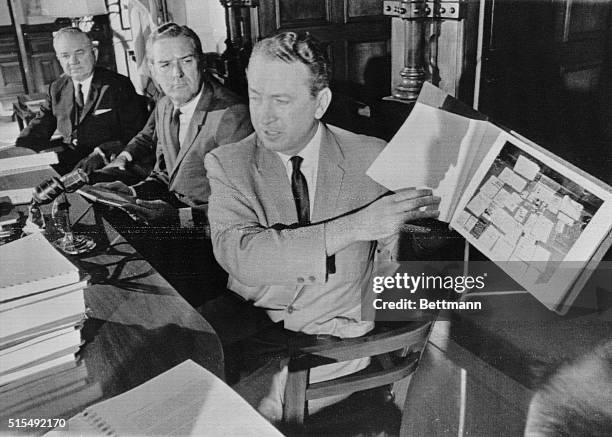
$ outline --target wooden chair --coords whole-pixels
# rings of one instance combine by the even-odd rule
[[[338,340],[333,342],[327,341],[299,348],[293,353],[288,366],[289,370],[285,393],[285,401],[283,411],[283,424],[290,429],[299,429],[303,424],[308,411],[307,401],[330,396],[347,394],[405,381],[417,368],[420,357],[428,338],[433,321],[415,322],[377,322],[374,330],[362,337]],[[351,360],[364,357],[372,357],[372,364],[363,371],[332,380],[314,383],[309,383],[310,368],[331,363]]]

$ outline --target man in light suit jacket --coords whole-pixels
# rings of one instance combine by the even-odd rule
[[[208,284],[212,282],[225,289],[225,273],[216,266],[208,236],[207,207],[210,190],[204,167],[204,156],[220,145],[239,141],[252,132],[248,109],[238,96],[225,88],[202,69],[202,52],[200,40],[190,28],[172,23],[167,23],[158,28],[147,41],[147,54],[151,72],[166,95],[158,103],[148,123],[109,167],[117,169],[125,168],[147,155],[152,145],[156,146],[156,161],[153,171],[144,181],[130,187],[121,182],[98,184],[104,187],[138,197],[137,205],[129,205],[124,208],[152,226],[147,238],[136,243],[137,248],[172,283],[172,278],[187,276],[188,282],[198,285],[198,270],[204,275],[199,292],[204,295]],[[180,290],[181,286],[173,283],[192,304],[198,301],[198,290]]]
[[[366,170],[385,145],[382,140],[352,133],[319,122],[331,100],[329,64],[322,49],[309,35],[288,32],[260,41],[254,48],[247,72],[250,111],[255,133],[238,143],[218,148],[206,156],[205,162],[211,188],[208,212],[215,257],[229,274],[228,293],[219,299],[206,303],[202,310],[221,338],[228,362],[253,363],[252,369],[265,362],[271,371],[255,372],[253,377],[240,382],[234,387],[265,416],[272,421],[280,420],[286,369],[285,360],[292,342],[309,336],[358,337],[372,329],[374,323],[361,320],[361,294],[373,270],[376,241],[392,237],[408,220],[437,217],[437,210],[419,211],[421,207],[434,206],[440,201],[427,190],[406,190],[385,196],[386,190],[366,176]],[[323,380],[354,372],[367,365],[367,359],[318,367],[311,372],[311,381]],[[380,258],[390,258],[390,246],[378,246]],[[261,384],[268,384],[267,390],[261,390]]]
[[[56,128],[61,135],[65,150],[59,153],[59,164],[57,169],[61,174],[69,171],[77,164],[89,173],[109,163],[142,128],[146,120],[146,108],[143,99],[137,95],[130,80],[124,76],[100,67],[94,67],[97,56],[97,51],[88,35],[77,28],[62,28],[55,34],[53,42],[57,57],[64,71],[62,76],[51,83],[47,97],[38,114],[20,134],[16,141],[16,145],[40,151],[49,148],[49,142]]]

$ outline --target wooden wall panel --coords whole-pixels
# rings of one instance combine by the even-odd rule
[[[612,176],[604,163],[612,158],[608,145],[612,135],[612,87],[612,0],[558,0],[542,2],[529,2],[497,0],[486,0],[480,109],[502,124],[521,133],[558,155],[597,177],[606,181],[612,181]]]
[[[259,36],[265,37],[281,31],[293,30],[298,31],[308,31],[326,47],[333,67],[333,91],[343,93],[362,101],[374,96],[381,97],[388,94],[390,83],[390,19],[382,15],[383,0],[261,0],[258,8]]]
[[[0,62],[0,84],[3,88],[3,92],[14,90],[22,90],[20,73],[18,61]]]
[[[382,12],[383,2],[380,0],[345,0],[345,5],[346,15],[348,19],[360,17],[365,17],[380,16],[381,10]]]
[[[583,33],[590,32],[604,31],[607,27],[607,12],[609,5],[604,1],[581,1],[569,0],[566,9],[569,12],[566,17],[566,27],[567,31],[565,36],[571,40]]]
[[[373,65],[377,58],[384,58],[388,53],[387,41],[372,41],[370,42],[362,42],[350,43],[347,50],[348,70],[347,79],[352,82],[366,85],[368,81],[376,80],[380,72],[376,72],[372,71]]]
[[[330,6],[327,0],[277,0],[277,24],[278,28],[282,28],[296,26],[305,26],[328,23],[330,20]]]
[[[46,93],[49,84],[54,80],[61,75],[62,70],[56,58],[54,53],[39,53],[41,54],[36,54],[31,57],[33,74],[35,79],[36,89],[34,92],[41,93]]]

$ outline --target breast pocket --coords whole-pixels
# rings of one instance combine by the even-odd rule
[[[110,113],[112,110],[112,108],[107,108],[105,109],[96,109],[94,112],[94,116],[101,116],[101,115]]]

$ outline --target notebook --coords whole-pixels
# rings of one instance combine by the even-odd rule
[[[3,176],[22,173],[37,170],[48,168],[49,165],[56,164],[58,163],[58,158],[56,152],[47,152],[45,153],[41,153],[0,159],[0,176]]]
[[[0,246],[0,302],[71,284],[80,281],[79,270],[65,257],[61,254],[40,234],[33,234],[17,240]]]
[[[67,428],[55,430],[46,435],[64,436],[68,435],[109,436],[160,435],[224,436],[283,436],[280,432],[268,422],[242,398],[220,379],[190,359],[177,366],[125,393],[87,408],[81,413],[70,419]]]

